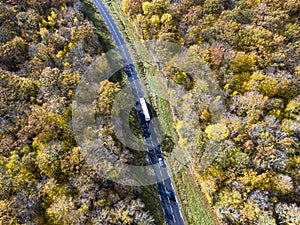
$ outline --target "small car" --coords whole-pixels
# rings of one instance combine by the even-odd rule
[[[169,190],[167,190],[167,195],[170,200],[175,201],[175,199],[176,201],[175,196],[173,192]]]
[[[161,157],[159,157],[158,160],[159,165],[162,167],[166,167],[166,165],[163,158]]]

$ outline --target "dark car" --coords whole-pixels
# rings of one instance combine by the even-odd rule
[[[132,64],[128,64],[130,65],[126,65],[124,68],[125,71],[128,77],[131,77],[134,73],[134,65]]]

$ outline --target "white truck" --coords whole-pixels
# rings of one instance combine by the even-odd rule
[[[144,116],[145,116],[145,120],[148,121],[150,121],[150,116],[147,106],[146,101],[144,97],[142,97],[141,99],[140,97],[140,102]]]

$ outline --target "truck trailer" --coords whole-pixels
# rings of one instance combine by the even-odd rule
[[[150,121],[150,115],[148,110],[146,101],[144,97],[142,98],[140,98],[140,102],[144,116],[145,116],[145,120],[148,121]]]

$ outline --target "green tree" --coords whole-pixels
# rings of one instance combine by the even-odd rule
[[[257,60],[256,56],[253,54],[247,54],[243,52],[238,52],[236,55],[235,59],[231,62],[230,67],[236,75],[237,74],[245,72],[251,72],[256,64]]]
[[[51,142],[48,144],[40,144],[37,153],[36,163],[42,174],[44,174],[49,177],[53,178],[54,177],[59,177],[61,174],[60,162],[61,156],[64,151],[64,146],[59,142]]]
[[[222,10],[222,5],[220,0],[206,0],[203,5],[203,9],[204,13],[211,14],[219,14]]]
[[[245,168],[249,166],[250,162],[250,158],[247,153],[242,152],[238,149],[235,149],[235,150],[231,152],[230,157],[231,165],[238,170],[244,169]]]
[[[277,94],[278,90],[278,83],[276,79],[272,77],[267,76],[265,79],[260,82],[259,90],[266,96],[270,97],[274,97]]]

